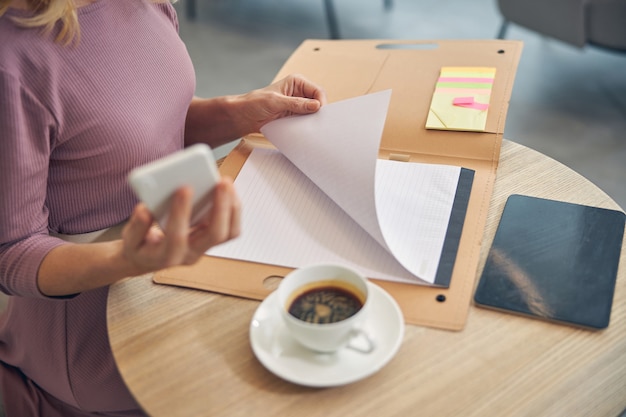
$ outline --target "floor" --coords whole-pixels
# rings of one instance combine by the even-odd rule
[[[524,48],[509,108],[504,137],[537,150],[569,166],[595,183],[625,209],[626,202],[626,114],[626,55],[593,48],[579,49],[555,40],[544,38],[519,26],[511,25],[506,38],[524,41]],[[303,40],[310,38],[329,38],[323,0],[197,0],[197,17],[192,21],[185,15],[186,0],[181,0],[175,5],[179,15],[181,36],[186,43],[197,70],[197,94],[205,97],[226,94],[242,93],[268,84],[291,53]],[[357,39],[487,39],[496,37],[501,21],[495,0],[393,0],[393,6],[386,11],[381,0],[334,0],[341,38]],[[231,147],[217,149],[218,156],[224,156]]]

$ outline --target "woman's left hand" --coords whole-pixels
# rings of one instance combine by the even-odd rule
[[[252,123],[251,132],[258,132],[262,126],[271,121],[290,115],[316,113],[326,102],[326,93],[321,87],[301,75],[293,74],[264,88],[252,91],[242,96],[243,102],[240,117],[248,123]]]
[[[271,121],[290,115],[316,113],[326,102],[326,95],[324,89],[301,75],[291,75],[264,88],[251,91],[245,94],[218,97],[210,99],[202,99],[195,96],[188,109],[185,128],[185,146],[200,142],[209,144],[213,148],[249,134],[259,132],[261,127]]]

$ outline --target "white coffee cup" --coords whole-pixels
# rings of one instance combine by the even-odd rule
[[[368,312],[370,303],[369,291],[367,279],[355,270],[340,265],[330,264],[318,264],[297,269],[288,274],[281,282],[278,288],[279,311],[291,336],[305,347],[318,352],[333,352],[345,347],[364,353],[371,353],[375,347],[373,340],[362,328]]]

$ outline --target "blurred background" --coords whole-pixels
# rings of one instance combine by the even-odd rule
[[[197,95],[205,97],[246,92],[269,84],[286,59],[306,39],[327,39],[332,35],[327,18],[327,4],[334,6],[338,35],[345,39],[492,39],[497,36],[502,22],[502,16],[496,0],[389,0],[392,7],[385,7],[384,0],[179,0],[175,5],[180,19],[180,35],[186,43],[196,69],[197,81]],[[592,46],[580,48],[513,23],[508,26],[506,39],[523,40],[524,47],[513,90],[505,128],[504,137],[539,151],[570,167],[596,184],[625,209],[626,201],[626,53]],[[216,157],[225,156],[232,146],[216,149]],[[190,6],[195,6],[195,18],[188,14]]]

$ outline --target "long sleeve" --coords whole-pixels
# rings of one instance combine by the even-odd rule
[[[2,148],[0,158],[0,290],[11,295],[43,297],[36,284],[37,271],[43,257],[53,248],[63,242],[48,236],[47,230],[48,220],[48,211],[46,205],[46,194],[51,141],[51,132],[55,131],[55,123],[49,112],[37,100],[31,93],[23,88],[18,79],[0,69],[0,96],[4,98],[0,104],[0,123],[2,134]]]

